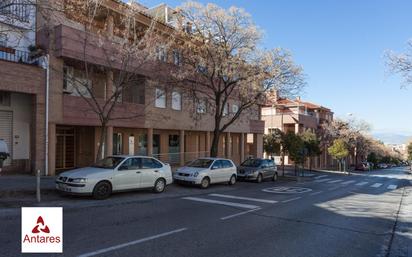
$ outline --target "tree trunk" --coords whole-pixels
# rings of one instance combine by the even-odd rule
[[[215,129],[213,133],[213,138],[210,151],[210,157],[217,157],[218,155],[219,140],[220,136],[220,131],[216,129]]]
[[[282,175],[284,178],[285,168],[285,163],[283,162],[285,162],[284,158],[285,160],[285,155],[283,151],[282,152],[282,165],[281,163],[282,167]]]
[[[312,157],[309,157],[309,169],[311,173],[312,170]]]
[[[96,157],[96,162],[100,160],[102,156],[104,156],[102,152],[103,150],[103,146],[105,143],[107,130],[106,123],[102,123],[100,128],[101,132],[99,140],[99,145]]]

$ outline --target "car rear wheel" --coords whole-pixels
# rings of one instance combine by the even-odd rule
[[[103,182],[99,182],[94,188],[93,193],[93,197],[98,200],[101,200],[106,199],[110,196],[112,192],[112,188],[110,183],[105,181],[101,181]]]
[[[230,185],[234,185],[236,182],[236,176],[234,175],[232,175],[228,183]]]
[[[200,186],[202,189],[205,189],[209,187],[210,185],[210,179],[207,177],[206,177],[202,179]]]
[[[278,179],[278,175],[276,172],[273,176],[272,180],[275,181],[279,180]]]
[[[263,179],[262,174],[258,174],[257,179],[256,177],[256,182],[259,183],[261,183]]]
[[[157,179],[154,185],[154,188],[153,189],[155,193],[161,193],[165,190],[166,184],[165,180],[161,178],[159,179]]]

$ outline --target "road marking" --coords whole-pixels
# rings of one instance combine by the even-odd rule
[[[327,175],[321,175],[316,177],[314,178],[316,179],[318,179],[329,176]]]
[[[309,188],[299,187],[271,187],[273,188],[268,188],[262,189],[262,191],[270,193],[291,194],[297,194],[306,193],[311,191],[313,190]]]
[[[332,179],[320,179],[318,180],[313,181],[315,182],[325,182],[330,180]]]
[[[326,183],[335,183],[343,181],[344,180],[339,179],[337,180],[333,180]]]
[[[320,191],[316,192],[309,194],[313,196],[314,195],[316,195],[322,193],[324,191]]]
[[[255,205],[243,204],[239,203],[222,201],[207,199],[203,198],[191,197],[185,197],[181,199],[203,202],[216,204],[230,206],[234,207],[238,207],[248,209],[255,209],[260,207]]]
[[[255,209],[242,212],[227,216],[220,218],[221,220],[225,220],[236,217],[252,212],[254,212],[259,210],[262,208],[259,208]]]
[[[397,189],[397,185],[390,185],[386,188],[392,190]]]
[[[377,188],[383,185],[382,184],[382,183],[376,183],[371,186],[372,187]]]
[[[123,248],[134,245],[142,243],[148,241],[167,236],[181,232],[182,232],[188,229],[187,228],[183,228],[175,230],[156,235],[140,239],[122,244],[110,247],[95,251],[79,255],[78,257],[87,257],[99,255],[105,253]]]
[[[292,198],[287,200],[282,201],[282,203],[285,203],[297,200],[303,198],[301,197],[294,197],[296,198]]]
[[[278,202],[278,201],[263,199],[254,198],[246,197],[242,197],[230,195],[218,194],[209,194],[209,196],[221,197],[224,198],[237,199],[241,200],[254,201],[258,202],[267,203],[273,204]]]
[[[361,182],[354,185],[361,186],[368,184],[370,182]]]
[[[343,185],[346,185],[356,182],[356,180],[350,180],[348,181],[340,183]]]

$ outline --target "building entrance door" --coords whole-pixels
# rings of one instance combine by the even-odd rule
[[[57,127],[56,130],[56,170],[63,169],[69,169],[75,167],[75,132],[73,127]]]
[[[11,164],[12,153],[13,147],[12,143],[13,131],[13,118],[13,113],[10,111],[0,111],[0,139],[2,139],[6,142],[8,149],[10,153],[10,157],[6,159],[4,163],[2,165],[7,166]]]

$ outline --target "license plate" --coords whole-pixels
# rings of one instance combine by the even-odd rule
[[[64,184],[59,184],[59,189],[66,192],[71,192],[71,188],[68,187]]]

